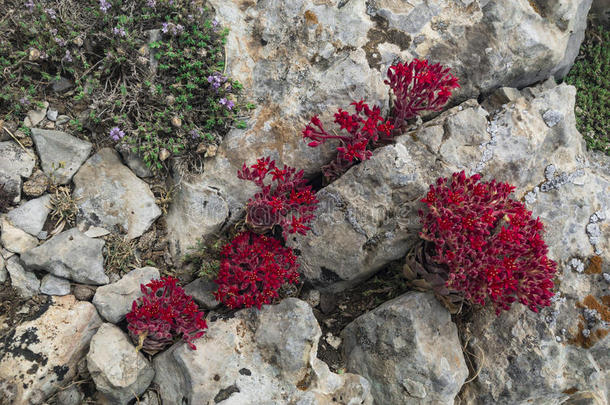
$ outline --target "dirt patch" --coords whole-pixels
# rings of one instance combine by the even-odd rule
[[[327,363],[333,372],[344,372],[346,362],[343,356],[341,346],[335,348],[329,342],[331,337],[339,337],[343,329],[359,316],[408,291],[406,283],[402,276],[402,263],[397,262],[391,264],[371,278],[351,289],[336,294],[326,293],[321,294],[320,305],[313,309],[314,314],[322,330],[322,337],[319,342],[318,353],[318,358]]]

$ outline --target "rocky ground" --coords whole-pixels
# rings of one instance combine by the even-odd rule
[[[0,404],[321,404],[577,404],[608,405],[610,381],[610,157],[587,150],[574,121],[575,88],[561,82],[579,51],[591,1],[367,1],[361,0],[289,1],[210,0],[220,23],[231,28],[226,47],[228,72],[242,83],[248,96],[258,104],[246,129],[232,129],[198,175],[175,169],[166,181],[151,177],[137,157],[91,143],[70,133],[53,103],[29,112],[23,124],[32,129],[29,135],[15,130],[21,123],[0,123],[0,181],[9,197],[9,211],[0,217]],[[214,286],[204,278],[194,279],[192,268],[183,264],[184,255],[201,239],[210,244],[241,221],[245,203],[255,190],[234,175],[243,163],[268,155],[283,163],[304,169],[310,178],[318,178],[320,166],[332,158],[333,148],[308,148],[299,133],[313,113],[329,123],[335,110],[363,97],[387,110],[388,92],[382,81],[387,67],[395,60],[424,57],[451,67],[461,84],[446,111],[419,121],[393,143],[375,150],[373,156],[316,192],[321,204],[310,233],[286,241],[298,253],[303,285],[283,292],[284,299],[261,309],[226,310],[211,296]],[[491,308],[466,307],[454,316],[430,293],[412,288],[401,275],[405,256],[418,242],[420,200],[435,179],[462,170],[516,185],[515,195],[544,222],[550,257],[559,264],[553,305],[536,314],[518,305],[497,317]],[[153,356],[137,350],[127,334],[125,317],[142,284],[166,274],[178,275],[207,316],[208,329],[193,352],[182,341]]]

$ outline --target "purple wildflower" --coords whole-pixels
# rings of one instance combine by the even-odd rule
[[[162,29],[160,30],[164,33],[167,33],[169,30],[169,23],[165,22],[162,25]]]
[[[113,34],[119,36],[124,37],[126,36],[126,32],[124,28],[120,27],[114,27],[112,30],[112,32]]]
[[[106,0],[99,0],[100,6],[100,10],[105,13],[107,12],[110,7],[111,9],[111,4]]]
[[[28,0],[28,1],[24,3],[24,5],[28,10],[31,14],[34,10],[35,5],[33,1],[34,0]]]
[[[56,13],[54,9],[52,8],[49,8],[45,9],[45,11],[49,16],[51,19],[55,20],[56,18]]]
[[[231,109],[235,106],[234,102],[225,98],[222,98],[219,100],[219,104],[223,105],[229,110],[233,110]]]
[[[147,2],[147,6],[153,8],[157,7],[156,6],[156,0],[148,0]]]
[[[62,60],[68,62],[72,62],[73,60],[71,54],[69,50],[66,50],[65,53],[64,58],[63,56]]]
[[[125,136],[125,133],[118,127],[112,127],[110,131],[110,136],[114,141],[118,141]]]
[[[217,92],[218,90],[222,84],[224,84],[227,80],[227,78],[218,72],[215,72],[207,78],[208,81]]]
[[[212,27],[214,27],[214,28],[218,26],[219,22],[215,17],[212,21]]]
[[[20,98],[19,101],[22,105],[27,105],[31,104],[29,100],[24,96]]]
[[[193,139],[195,139],[200,137],[199,133],[200,132],[195,129],[192,129],[189,133]]]

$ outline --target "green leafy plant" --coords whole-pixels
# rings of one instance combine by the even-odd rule
[[[571,70],[566,78],[566,83],[573,85],[577,88],[575,109],[578,129],[585,139],[589,148],[610,154],[610,32],[602,27],[589,29],[580,50],[580,54]]]
[[[4,86],[0,93],[0,119],[21,121],[27,113],[45,98],[54,104],[54,98],[69,111],[84,112],[68,122],[72,129],[102,146],[121,142],[141,156],[146,164],[156,173],[165,174],[170,157],[182,157],[189,163],[198,163],[209,145],[217,145],[227,131],[234,127],[245,128],[244,114],[254,106],[242,102],[239,95],[243,85],[225,75],[224,45],[229,31],[221,27],[211,11],[197,1],[145,0],[48,0],[8,0],[0,3],[0,14],[12,18],[0,18],[0,75]],[[72,82],[72,88],[62,92],[49,90],[61,80]],[[115,127],[123,134],[119,139],[109,132]]]

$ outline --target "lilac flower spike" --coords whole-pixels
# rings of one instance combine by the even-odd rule
[[[110,7],[111,9],[111,4],[106,0],[99,0],[100,6],[100,10],[104,13],[106,13],[107,12]]]
[[[125,133],[118,127],[112,127],[110,131],[110,136],[114,141],[118,141],[125,136]]]

